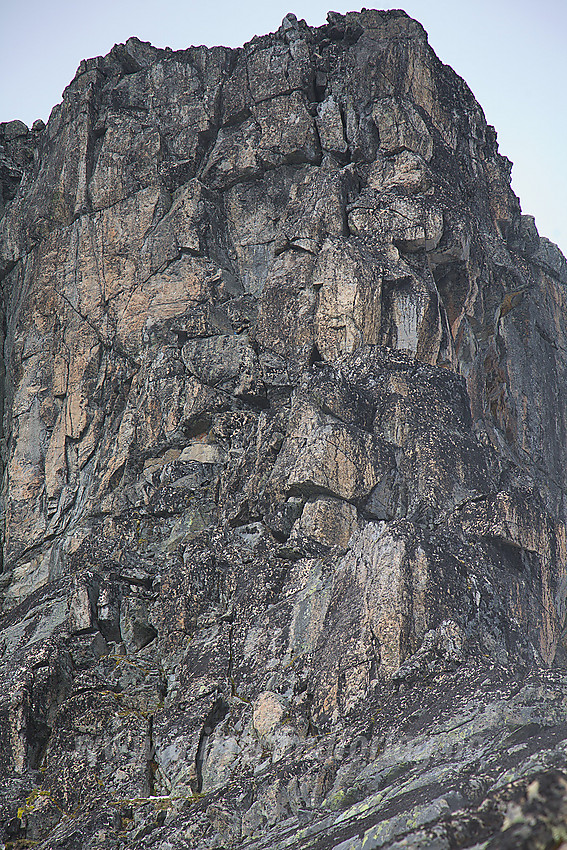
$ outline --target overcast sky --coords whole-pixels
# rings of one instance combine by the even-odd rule
[[[512,184],[521,201],[523,212],[535,215],[540,234],[549,237],[567,251],[567,0],[410,0],[400,4],[365,1],[371,7],[385,9],[399,6],[422,23],[429,34],[430,43],[442,61],[452,66],[468,83],[498,133],[500,151],[513,161]],[[314,26],[323,24],[329,7],[341,13],[361,6],[329,0],[273,0],[269,2],[254,0],[199,0],[99,0],[95,3],[81,0],[0,0],[0,122],[17,118],[29,125],[37,118],[46,119],[74,74],[81,59],[107,53],[114,44],[135,35],[158,46],[180,49],[197,44],[239,46],[257,35],[276,30],[285,14],[290,11]]]

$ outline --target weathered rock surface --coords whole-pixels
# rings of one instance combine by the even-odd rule
[[[0,267],[3,288],[2,495],[0,802],[4,847],[70,850],[261,848],[373,849],[567,847],[567,511],[567,263],[555,245],[542,238],[510,189],[510,167],[468,86],[432,54],[423,28],[402,12],[368,11],[330,16],[317,30],[288,14],[278,31],[237,49],[160,50],[134,39],[82,64],[47,125],[0,124]]]

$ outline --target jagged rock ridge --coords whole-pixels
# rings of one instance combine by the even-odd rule
[[[367,11],[330,16],[317,30],[288,14],[278,32],[236,49],[159,50],[134,39],[81,66],[46,126],[0,125],[3,218],[0,223],[4,327],[3,511],[1,759],[5,846],[13,848],[207,848],[558,847],[566,835],[566,659],[566,260],[520,211],[496,137],[466,84],[431,52],[423,27],[402,12]]]

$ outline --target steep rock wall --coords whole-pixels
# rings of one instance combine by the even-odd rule
[[[537,230],[510,189],[510,167],[466,84],[431,51],[423,28],[400,11],[338,14],[316,30],[288,15],[277,32],[238,49],[159,50],[132,38],[105,57],[84,61],[43,131],[3,125],[7,208],[0,224],[4,303],[3,558],[2,587],[5,692],[1,703],[7,840],[40,841],[39,847],[378,847],[415,832],[416,847],[430,846],[417,829],[444,819],[443,847],[478,844],[469,812],[490,792],[494,814],[477,830],[486,837],[506,826],[506,805],[529,806],[521,782],[537,769],[554,767],[564,741],[566,566],[566,260]],[[478,764],[461,736],[433,755],[410,718],[428,718],[439,741],[462,719],[490,766]],[[506,735],[531,726],[550,731],[510,760]],[[406,776],[408,798],[398,806],[397,774]],[[562,788],[561,774],[545,774],[540,783]]]

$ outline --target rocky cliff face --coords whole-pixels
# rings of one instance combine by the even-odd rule
[[[458,848],[567,846],[567,677],[566,673],[567,263],[556,247],[541,237],[510,189],[510,167],[468,86],[433,54],[422,26],[401,12],[366,11],[330,17],[318,30],[287,15],[278,31],[238,49],[158,50],[135,39],[83,64],[45,126],[1,125],[3,328],[3,466],[2,677],[0,747],[4,847],[47,850],[214,848]]]

